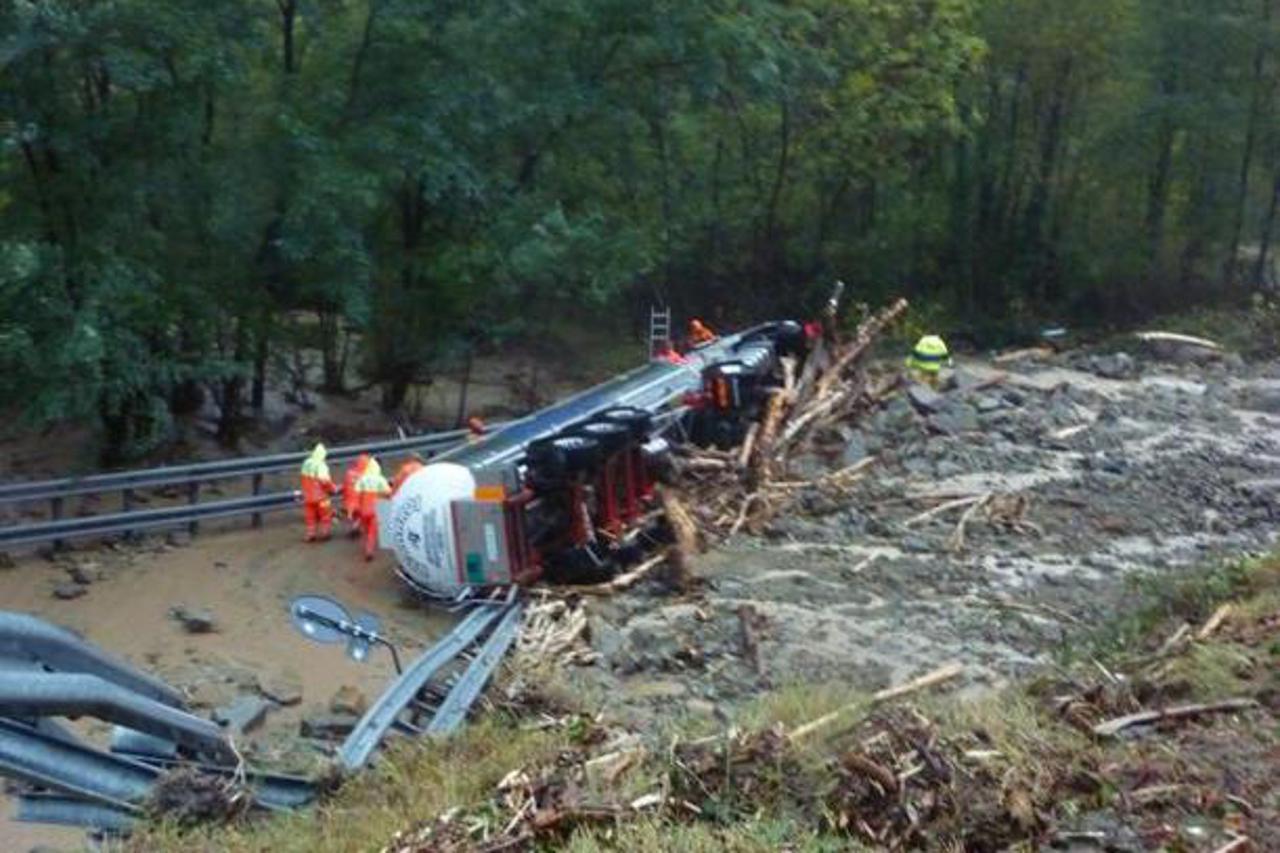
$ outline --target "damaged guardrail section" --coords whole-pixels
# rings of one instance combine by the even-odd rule
[[[225,730],[190,710],[180,692],[64,630],[27,614],[0,611],[0,773],[19,784],[11,792],[17,801],[16,818],[21,821],[85,827],[98,834],[126,834],[156,802],[167,783],[185,773],[216,780],[245,793],[252,809],[271,811],[304,808],[313,802],[322,786],[314,780],[247,769]],[[351,772],[365,766],[388,736],[448,735],[461,723],[518,634],[524,603],[511,599],[477,605],[454,629],[412,663],[372,706],[335,754],[340,768]],[[59,720],[90,717],[116,724],[109,748],[97,748]]]

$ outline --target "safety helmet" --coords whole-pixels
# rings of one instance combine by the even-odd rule
[[[927,373],[938,373],[943,366],[949,365],[951,361],[946,343],[939,335],[925,335],[919,339],[907,360],[908,367]]]

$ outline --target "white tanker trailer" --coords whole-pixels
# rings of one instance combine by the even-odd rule
[[[404,482],[392,499],[380,503],[380,547],[394,551],[399,575],[419,592],[432,597],[453,598],[478,588],[528,584],[538,580],[578,582],[605,580],[640,554],[646,520],[652,520],[653,485],[673,442],[730,445],[737,443],[768,393],[780,380],[779,356],[802,354],[807,345],[804,328],[790,321],[764,324],[685,353],[684,364],[658,360],[502,427],[491,434],[439,456]]]

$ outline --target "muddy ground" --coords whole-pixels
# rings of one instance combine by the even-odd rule
[[[376,649],[363,665],[347,659],[341,646],[318,646],[303,639],[290,624],[287,603],[299,594],[320,593],[336,597],[352,609],[377,613],[385,631],[407,657],[417,653],[452,626],[453,618],[407,597],[384,556],[366,565],[355,541],[339,538],[323,544],[303,545],[299,520],[280,517],[260,531],[241,525],[209,530],[196,537],[153,537],[141,542],[60,552],[50,558],[31,556],[0,572],[0,598],[4,608],[34,613],[82,633],[87,639],[153,673],[188,694],[195,709],[208,715],[241,699],[266,701],[265,721],[235,739],[252,763],[301,772],[312,771],[324,760],[324,743],[300,736],[303,721],[333,718],[334,697],[356,702],[376,697],[395,673],[388,653]],[[0,811],[0,850],[24,850],[36,844],[56,845],[56,849],[78,849],[84,833],[10,823],[11,803],[6,798]],[[171,612],[178,607],[213,619],[212,631],[192,634]],[[100,745],[107,744],[108,725],[82,726],[82,733]],[[80,587],[77,598],[57,599],[54,590]]]
[[[1246,366],[1231,356],[1196,365],[1143,354],[1065,355],[1013,364],[965,363],[941,394],[918,388],[899,395],[856,428],[842,428],[824,450],[794,466],[792,477],[808,477],[874,455],[877,461],[846,501],[815,497],[759,536],[740,535],[704,556],[696,566],[706,585],[694,596],[672,598],[655,587],[588,605],[597,664],[576,670],[572,677],[637,726],[672,710],[724,719],[763,687],[836,680],[872,690],[903,681],[950,659],[966,663],[972,690],[1001,683],[1046,663],[1080,636],[1132,605],[1139,576],[1166,577],[1213,560],[1266,551],[1274,544],[1280,520],[1280,363]],[[988,497],[956,540],[957,526],[972,502],[912,522],[947,501]],[[744,612],[758,637],[759,672],[742,644]]]
[[[1052,659],[1055,652],[1128,605],[1134,578],[1270,548],[1280,516],[1280,363],[1246,365],[1230,357],[1203,363],[1111,354],[1069,354],[1001,366],[975,360],[958,366],[949,391],[901,393],[863,423],[835,431],[789,475],[804,478],[874,455],[876,461],[845,501],[814,497],[759,536],[740,535],[694,562],[704,585],[692,595],[673,596],[655,584],[588,604],[595,663],[568,670],[569,684],[643,730],[674,714],[724,719],[766,687],[837,680],[872,689],[905,680],[952,658],[969,664],[970,690],[997,684]],[[409,603],[384,558],[366,567],[349,541],[302,545],[299,520],[280,517],[261,531],[241,525],[137,545],[95,546],[43,558],[28,555],[0,575],[0,598],[6,608],[30,611],[70,627],[188,691],[208,711],[241,696],[301,692],[299,703],[271,708],[263,725],[244,740],[258,762],[300,769],[321,754],[316,742],[299,737],[302,719],[329,713],[333,697],[344,685],[373,697],[393,671],[384,653],[359,667],[337,648],[308,645],[287,625],[286,602],[303,591],[325,593],[377,614],[409,655],[443,633],[453,618]],[[0,820],[0,847],[13,850],[38,841],[68,843],[67,834],[21,830]],[[217,631],[189,635],[169,611],[181,605],[211,611]],[[963,544],[953,539],[969,503],[909,524],[930,508],[962,498],[987,498],[966,524]],[[77,568],[88,580],[85,595],[68,601],[52,596]],[[759,669],[741,643],[744,611],[759,633]]]

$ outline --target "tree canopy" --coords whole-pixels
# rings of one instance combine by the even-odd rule
[[[655,301],[724,321],[800,311],[814,288],[840,276],[861,292],[922,294],[976,326],[1003,327],[1049,315],[1085,321],[1129,317],[1192,299],[1236,298],[1267,281],[1280,187],[1276,0],[452,0],[428,4],[398,0],[0,0],[0,394],[37,422],[84,418],[100,424],[108,458],[143,452],[168,439],[172,419],[206,391],[218,402],[229,441],[246,410],[261,406],[268,362],[289,336],[314,333],[331,392],[359,380],[378,384],[389,411],[445,360],[486,335],[572,310],[628,315]]]

